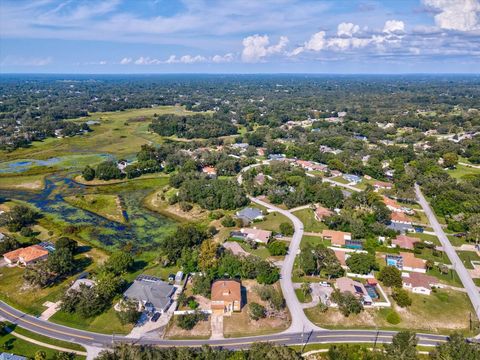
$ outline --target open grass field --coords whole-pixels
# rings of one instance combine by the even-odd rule
[[[436,333],[443,333],[447,334],[454,331],[459,331],[467,334],[469,330],[469,315],[472,310],[470,302],[467,295],[461,292],[450,290],[439,290],[429,296],[410,293],[412,300],[412,306],[405,308],[396,307],[395,311],[400,315],[401,321],[398,325],[392,325],[387,322],[386,317],[389,311],[388,309],[368,309],[357,315],[351,315],[346,319],[337,309],[330,309],[325,313],[320,312],[317,308],[305,309],[306,315],[316,324],[328,328],[373,328],[377,327],[381,329],[408,329],[416,331],[424,331]]]
[[[446,170],[447,173],[451,176],[457,179],[462,179],[463,176],[472,174],[475,175],[479,175],[480,173],[480,169],[459,164],[457,164],[456,168],[451,170]]]
[[[309,232],[320,232],[325,229],[327,229],[327,226],[323,223],[316,220],[314,215],[314,211],[311,209],[304,209],[296,211],[292,213],[301,220],[304,225],[304,231]]]
[[[40,190],[44,188],[44,181],[45,175],[42,174],[30,175],[15,174],[15,175],[8,176],[0,175],[0,189],[10,189],[27,190],[31,190],[35,191]]]
[[[148,127],[154,114],[165,114],[170,113],[179,115],[194,114],[181,107],[171,106],[164,106],[154,108],[136,109],[116,112],[94,113],[88,117],[70,120],[76,122],[84,122],[88,120],[98,120],[100,124],[92,126],[93,131],[85,135],[59,139],[55,138],[49,138],[41,142],[34,142],[30,147],[12,152],[0,152],[0,157],[6,161],[21,159],[47,159],[62,156],[93,154],[111,154],[117,157],[131,157],[135,155],[143,144],[158,144],[163,142],[163,138],[159,135],[148,132]]]
[[[258,228],[275,232],[280,232],[280,224],[285,222],[287,223],[291,223],[289,219],[285,216],[281,214],[276,212],[273,212],[266,215],[264,220],[259,222],[255,222],[252,226],[254,226]]]
[[[87,194],[85,195],[79,195],[64,197],[65,201],[73,206],[81,208],[97,214],[108,219],[122,223],[126,222],[122,212],[121,200],[118,195],[94,194]]]

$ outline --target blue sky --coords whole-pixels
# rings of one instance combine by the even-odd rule
[[[279,72],[302,73],[413,73],[418,72],[449,73],[480,73],[480,0],[234,0],[34,0],[0,0],[0,72],[111,73],[274,73]]]

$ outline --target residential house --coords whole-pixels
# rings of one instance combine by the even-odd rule
[[[20,264],[26,266],[45,259],[49,256],[49,251],[43,247],[39,245],[33,245],[24,248],[20,248],[6,253],[3,256],[6,263],[11,265]]]
[[[175,291],[175,287],[172,285],[156,277],[145,275],[139,275],[130,286],[123,294],[126,299],[138,301],[140,310],[143,306],[148,310],[164,313],[169,307],[172,302],[172,297]]]
[[[96,285],[96,283],[94,280],[85,278],[78,278],[80,279],[76,279],[66,292],[75,291],[79,291],[82,286],[86,286],[86,287],[90,288]]]
[[[416,258],[414,254],[401,251],[399,255],[393,254],[386,254],[386,264],[389,266],[396,266],[399,270],[415,272],[424,273],[426,272],[426,260]]]
[[[9,354],[9,353],[2,352],[1,354],[0,352],[0,360],[27,360],[27,357],[17,355],[13,354]]]
[[[372,305],[373,301],[363,284],[350,278],[346,277],[337,278],[335,286],[341,293],[350,293],[356,296],[360,300],[361,300],[364,305]]]
[[[377,181],[375,181],[373,185],[373,187],[377,190],[381,189],[385,189],[389,190],[393,188],[393,184],[389,182]]]
[[[236,213],[236,217],[243,220],[245,222],[243,223],[248,223],[252,222],[256,220],[261,220],[265,217],[264,216],[261,210],[257,208],[251,208],[247,207]]]
[[[211,309],[213,313],[230,315],[234,312],[241,311],[242,304],[241,287],[241,283],[236,280],[228,280],[218,280],[214,282],[211,287]]]
[[[269,160],[278,161],[282,161],[287,160],[285,155],[283,154],[270,154],[268,157]]]
[[[402,209],[402,207],[397,201],[386,196],[383,196],[382,198],[384,203],[389,210],[393,212],[403,212]]]
[[[327,208],[320,206],[319,206],[315,209],[314,213],[315,219],[318,221],[323,221],[323,219],[330,216],[334,214],[334,212],[333,212]]]
[[[340,247],[345,246],[347,241],[352,239],[351,238],[351,234],[352,233],[333,230],[323,230],[322,233],[322,237],[326,240],[330,240],[333,246],[337,246]]]
[[[391,221],[391,222],[396,223],[403,224],[412,225],[412,220],[409,216],[402,212],[392,212],[390,217]]]
[[[341,172],[337,170],[331,170],[330,173],[332,177],[337,177],[342,175],[342,172]]]
[[[244,240],[254,241],[260,243],[267,244],[270,239],[272,235],[272,232],[270,231],[254,228],[243,228],[238,232],[232,232],[233,237],[240,237]]]
[[[359,183],[362,181],[362,178],[359,176],[352,174],[344,174],[343,177],[346,180],[350,183],[358,184]]]
[[[418,238],[408,236],[404,235],[399,235],[394,239],[392,241],[392,245],[404,249],[413,250],[415,246],[415,243],[422,241]]]
[[[202,172],[207,175],[207,176],[212,178],[216,177],[217,173],[215,168],[210,166],[206,166],[202,168]]]
[[[439,282],[437,278],[433,276],[422,274],[424,273],[418,273],[413,272],[413,273],[402,273],[403,288],[411,290],[414,293],[422,294],[426,295],[430,295],[433,286],[434,287],[439,286]]]

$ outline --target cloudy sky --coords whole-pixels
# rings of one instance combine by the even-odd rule
[[[454,73],[480,73],[480,0],[206,0],[0,0],[0,72],[115,73],[176,73],[193,72],[216,73],[274,73],[278,72],[313,73],[411,73],[415,72]]]

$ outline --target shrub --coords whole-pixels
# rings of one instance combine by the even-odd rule
[[[198,312],[194,312],[194,313],[182,315],[179,315],[177,319],[177,325],[181,328],[185,330],[190,330],[200,321],[202,321],[206,319],[206,315],[202,313]]]
[[[180,206],[181,211],[185,212],[189,212],[191,209],[192,211],[193,205],[187,202],[180,202],[179,206]]]
[[[279,227],[282,234],[286,236],[290,236],[293,235],[294,231],[294,228],[292,224],[291,223],[283,222],[285,223],[281,223]]]
[[[268,249],[271,255],[274,256],[281,256],[286,255],[288,251],[288,247],[284,242],[280,241],[274,241],[268,244]]]
[[[227,227],[232,227],[236,225],[236,223],[234,219],[230,216],[228,215],[224,217],[221,222],[222,226]]]
[[[392,296],[393,298],[400,307],[407,307],[411,305],[412,301],[407,291],[401,288],[394,288],[393,291]]]
[[[387,315],[386,318],[387,322],[393,325],[399,324],[401,320],[399,314],[394,311],[390,311]]]
[[[265,307],[257,303],[253,303],[255,302],[249,304],[249,314],[251,319],[256,321],[262,318],[265,318],[266,316],[266,311]]]

